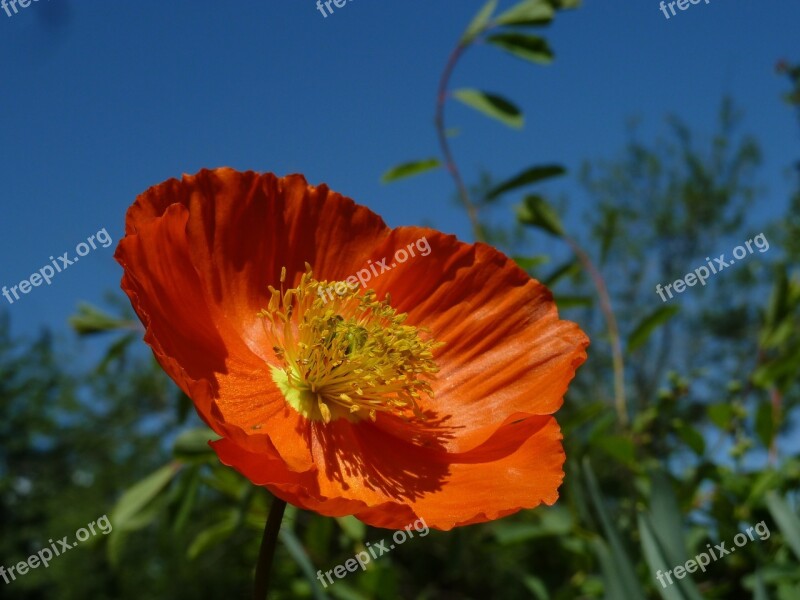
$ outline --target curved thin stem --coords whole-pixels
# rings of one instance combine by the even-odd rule
[[[265,600],[269,591],[271,570],[281,523],[286,506],[286,502],[278,498],[274,498],[270,509],[263,536],[256,568],[253,600]]]
[[[439,143],[446,166],[454,180],[461,200],[467,212],[476,240],[484,241],[483,231],[480,225],[477,206],[472,200],[455,161],[446,135],[444,114],[446,101],[448,96],[448,84],[457,63],[470,44],[462,41],[456,47],[451,54],[440,79],[437,95],[435,122]]]
[[[615,405],[620,425],[624,427],[628,426],[628,417],[625,387],[624,363],[621,340],[617,323],[611,304],[610,297],[602,275],[585,252],[576,241],[567,236],[563,237],[590,276],[597,290],[601,308],[607,324],[612,347],[612,358],[614,374]]]

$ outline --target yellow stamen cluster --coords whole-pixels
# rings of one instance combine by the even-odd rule
[[[399,314],[391,307],[389,294],[380,302],[372,289],[362,293],[349,288],[342,294],[326,294],[330,288],[342,289],[345,285],[315,280],[307,263],[298,287],[282,291],[287,271],[282,270],[280,292],[270,285],[271,298],[267,309],[259,313],[277,356],[283,363],[283,367],[272,366],[272,376],[291,406],[308,418],[328,423],[338,418],[359,419],[367,416],[374,421],[378,412],[390,412],[400,416],[424,418],[418,402],[423,395],[434,396],[430,384],[425,380],[438,371],[432,351],[441,345],[433,340],[420,338],[420,333],[428,330],[404,324],[408,314]]]

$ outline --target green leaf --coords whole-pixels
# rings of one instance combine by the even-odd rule
[[[788,309],[789,301],[789,281],[786,266],[782,265],[777,269],[777,273],[765,315],[765,324],[767,328],[774,328],[785,315]]]
[[[185,483],[181,487],[179,496],[180,500],[180,506],[173,522],[172,530],[177,533],[182,531],[188,521],[195,503],[201,480],[199,466],[193,466],[184,479]]]
[[[533,184],[546,179],[561,176],[566,173],[565,169],[558,165],[542,165],[529,168],[496,186],[489,191],[486,196],[487,201],[492,200],[504,193],[518,188]]]
[[[719,403],[710,406],[707,411],[710,419],[718,428],[724,431],[730,430],[734,416],[734,412],[733,407],[726,403]]]
[[[522,224],[539,228],[559,238],[565,234],[559,218],[554,209],[541,196],[535,195],[527,195],[517,213],[517,218]]]
[[[524,0],[503,13],[496,19],[495,24],[503,26],[520,26],[543,25],[549,23],[554,16],[554,11],[552,6],[543,0]]]
[[[550,600],[551,597],[543,580],[537,577],[530,575],[523,576],[523,582],[525,586],[537,600]]]
[[[560,295],[555,297],[555,300],[559,309],[564,309],[580,307],[588,307],[592,306],[594,300],[592,296],[576,296]]]
[[[531,257],[519,256],[513,256],[512,258],[519,267],[527,272],[536,267],[548,263],[550,259],[549,255],[536,255]]]
[[[179,435],[174,444],[173,449],[173,453],[176,458],[187,461],[205,460],[216,456],[209,445],[209,441],[214,441],[221,438],[210,429],[206,427],[202,427],[185,431]]]
[[[415,176],[434,169],[438,168],[442,165],[439,160],[435,158],[430,158],[424,160],[412,161],[400,164],[390,169],[383,174],[381,178],[381,183],[385,184],[405,178]]]
[[[604,572],[614,592],[607,590],[606,598],[625,598],[625,600],[645,600],[645,595],[637,579],[633,564],[625,550],[620,537],[607,512],[604,503],[599,487],[588,457],[583,460],[584,475],[591,500],[599,517],[604,534],[609,543],[610,551],[600,539],[594,539],[597,554]]]
[[[563,264],[558,267],[541,282],[546,286],[552,288],[557,282],[566,277],[572,277],[581,272],[581,265],[576,259],[572,259]]]
[[[635,446],[630,437],[623,435],[605,435],[594,440],[594,445],[622,464],[630,467],[635,465]]]
[[[352,516],[345,516],[343,517],[337,517],[336,520],[346,535],[352,540],[358,542],[362,542],[366,534],[366,525],[361,521]]]
[[[641,513],[637,515],[638,526],[645,558],[649,566],[649,570],[655,574],[659,572],[663,573],[674,568],[675,564],[682,564],[680,561],[676,562],[667,557],[663,547],[656,536],[653,525],[647,515]],[[680,580],[675,578],[672,585],[663,586],[658,582],[655,587],[664,600],[703,600],[692,579],[686,578]]]
[[[767,389],[774,385],[781,390],[788,380],[794,382],[797,371],[800,370],[800,345],[794,351],[786,355],[777,357],[763,364],[756,369],[752,377],[753,382],[758,386]]]
[[[637,326],[629,337],[628,344],[628,351],[632,352],[642,346],[656,329],[671,319],[679,310],[679,306],[674,305],[670,306],[664,306],[657,309],[644,318]]]
[[[676,432],[682,441],[697,454],[702,457],[705,451],[705,441],[701,433],[692,427],[680,421],[675,424]]]
[[[773,491],[766,494],[766,502],[769,510],[774,520],[777,524],[787,543],[794,553],[797,558],[800,559],[800,520],[790,507],[786,501]]]
[[[123,336],[117,340],[110,346],[102,360],[96,368],[96,372],[100,375],[106,374],[113,361],[122,360],[128,347],[138,339],[138,334],[131,333]]]
[[[133,322],[113,317],[103,312],[99,309],[88,303],[80,303],[76,314],[68,318],[68,322],[79,335],[91,335],[119,329],[125,329],[129,330],[136,326]]]
[[[318,600],[324,600],[327,596],[318,582],[315,569],[309,557],[302,544],[293,531],[289,528],[285,526],[280,529],[279,536],[284,545],[305,576],[313,591],[314,598]]]
[[[541,522],[535,523],[506,522],[502,520],[493,522],[489,528],[499,545],[507,545],[524,542],[544,537],[555,537],[568,535],[575,525],[571,513],[567,509],[557,506],[544,508],[537,513]]]
[[[537,36],[517,33],[505,33],[503,34],[496,34],[488,37],[487,42],[500,48],[521,59],[540,64],[550,64],[554,57],[553,53],[545,39]]]
[[[617,210],[613,209],[606,211],[601,229],[601,244],[600,263],[604,264],[607,258],[614,240],[617,236],[617,224],[619,213]]]
[[[338,600],[370,600],[375,596],[368,596],[350,586],[344,582],[339,582],[337,585],[330,588],[330,594]]]
[[[755,423],[755,430],[760,440],[765,447],[770,447],[775,434],[773,414],[773,408],[770,402],[761,402],[756,410]]]
[[[652,484],[650,496],[650,515],[640,514],[639,524],[643,547],[652,571],[671,569],[675,565],[685,563],[688,558],[687,546],[684,534],[684,523],[677,499],[669,479],[664,472],[655,472],[652,476]],[[660,584],[656,586],[664,599],[670,598],[694,600],[702,600],[702,596],[691,578],[685,578],[681,580],[676,579],[674,585],[664,588]],[[665,593],[669,589],[676,591],[677,595]],[[660,562],[655,554],[655,550],[660,550]],[[645,546],[645,536],[650,538]],[[666,564],[662,569],[661,564]]]
[[[110,519],[115,529],[124,530],[137,528],[141,526],[140,516],[151,502],[166,488],[178,471],[178,466],[174,464],[168,464],[153,473],[132,487],[123,494],[112,511]]]
[[[513,128],[521,128],[524,123],[524,119],[519,108],[501,96],[474,89],[463,88],[453,92],[454,97],[468,106],[490,117],[500,121],[506,125]]]
[[[769,595],[760,569],[755,574],[753,600],[769,600]]]
[[[666,557],[675,565],[684,560],[686,553],[686,543],[683,532],[684,526],[682,515],[678,502],[668,476],[664,472],[656,471],[651,476],[652,483],[649,502],[651,521],[655,532],[666,553]]]
[[[201,531],[194,539],[187,550],[187,556],[189,560],[193,560],[204,552],[227,539],[236,529],[239,523],[238,510],[229,510],[223,520]]]
[[[121,565],[122,552],[128,533],[115,528],[108,536],[106,552],[109,562],[115,569]]]
[[[616,600],[624,598],[626,600],[645,600],[645,595],[633,571],[633,564],[627,555],[620,556],[612,544],[608,544],[600,537],[592,539],[592,544],[603,574],[603,580],[606,600]]]
[[[461,44],[468,44],[478,36],[488,25],[499,0],[489,0],[475,16],[469,25],[461,40]]]

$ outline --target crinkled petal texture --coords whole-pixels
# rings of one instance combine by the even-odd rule
[[[484,244],[466,244],[432,229],[412,227],[388,228],[376,214],[323,186],[312,187],[300,175],[281,177],[219,168],[163,183],[142,194],[127,212],[126,233],[115,254],[124,271],[122,286],[146,328],[145,340],[164,369],[192,399],[202,419],[223,438],[212,444],[221,461],[290,503],[331,517],[352,514],[370,525],[399,529],[421,517],[432,528],[443,529],[500,518],[522,509],[555,502],[563,476],[562,435],[554,417],[577,367],[586,359],[587,336],[573,323],[560,320],[550,292],[499,252]],[[363,271],[373,262],[370,286],[381,299],[390,294],[392,307],[408,314],[407,324],[426,328],[441,345],[434,354],[440,370],[431,384],[435,395],[420,402],[427,419],[402,419],[389,413],[378,413],[376,420],[312,422],[290,407],[270,375],[270,365],[281,365],[256,313],[269,304],[268,285],[278,288],[282,267],[287,268],[286,288],[296,285],[309,262],[317,280],[344,280]]]

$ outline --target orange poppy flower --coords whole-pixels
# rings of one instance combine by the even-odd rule
[[[388,228],[377,214],[324,186],[312,187],[299,174],[285,177],[219,168],[164,182],[139,196],[126,215],[126,233],[114,255],[125,271],[121,284],[146,328],[145,338],[162,367],[193,401],[202,419],[223,438],[212,444],[221,461],[290,504],[330,516],[352,515],[373,526],[399,529],[421,517],[430,528],[441,529],[491,520],[558,499],[565,457],[560,429],[554,417],[577,367],[585,360],[588,338],[574,323],[559,320],[550,292],[497,250],[485,244],[467,244],[430,228],[411,227]]]

